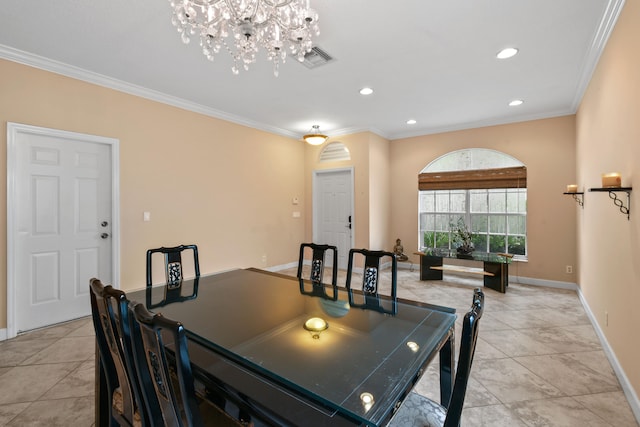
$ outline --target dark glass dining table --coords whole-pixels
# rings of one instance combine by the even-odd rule
[[[128,294],[129,300],[144,302],[150,310],[183,323],[189,339],[189,350],[195,378],[208,389],[236,400],[265,424],[298,426],[385,425],[432,360],[439,354],[440,370],[441,403],[448,407],[453,378],[454,326],[456,317],[454,309],[406,300],[382,301],[381,306],[394,306],[393,311],[364,309],[350,306],[346,288],[314,284],[289,276],[251,268],[228,271],[184,281],[180,287],[159,286]],[[303,326],[309,318],[322,318],[329,327],[319,332],[308,331]]]

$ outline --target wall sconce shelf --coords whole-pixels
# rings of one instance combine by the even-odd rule
[[[565,192],[562,194],[567,195],[571,195],[576,202],[577,202],[579,206],[583,207],[584,205],[584,192]]]
[[[600,188],[592,188],[588,191],[595,192],[608,192],[609,196],[613,201],[614,203],[619,209],[622,214],[626,215],[628,220],[630,219],[630,194],[632,190],[632,187],[604,187]],[[617,192],[623,192],[627,194],[627,203],[625,207],[623,200],[617,198]]]

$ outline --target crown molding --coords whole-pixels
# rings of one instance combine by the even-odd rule
[[[128,94],[180,108],[189,111],[259,130],[291,138],[299,139],[300,135],[290,131],[250,120],[180,98],[172,96],[140,86],[109,77],[37,55],[32,54],[4,45],[0,45],[0,58],[79,80]]]
[[[395,140],[443,133],[473,129],[493,126],[506,125],[523,122],[555,118],[575,114],[577,110],[569,109],[559,109],[561,110],[550,111],[542,113],[538,113],[514,116],[506,118],[492,119],[470,122],[449,126],[424,128],[411,132],[402,132],[391,135],[390,139]]]
[[[587,88],[610,36],[614,28],[625,3],[625,0],[609,0],[600,23],[592,41],[590,48],[585,56],[581,74],[577,82],[574,98],[571,105],[574,112],[578,109]]]

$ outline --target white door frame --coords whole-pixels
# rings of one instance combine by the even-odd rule
[[[112,258],[112,277],[114,286],[119,288],[120,258],[119,177],[119,140],[111,138],[15,123],[7,122],[7,129],[7,338],[12,338],[16,336],[16,297],[15,270],[16,266],[15,251],[16,237],[14,233],[16,222],[16,209],[18,197],[16,184],[17,172],[17,145],[18,134],[23,133],[48,136],[109,145],[111,150],[111,174],[112,178],[111,187],[112,197],[111,204],[112,208],[111,217]]]
[[[315,170],[313,174],[312,191],[312,195],[313,205],[312,209],[313,213],[313,218],[312,231],[313,241],[317,241],[318,229],[318,211],[320,204],[319,196],[317,189],[319,176],[324,174],[340,172],[348,172],[350,177],[351,197],[351,202],[350,211],[352,211],[350,241],[350,247],[353,248],[355,239],[355,225],[356,221],[355,214],[354,169],[353,167],[349,167],[345,168],[340,168]]]

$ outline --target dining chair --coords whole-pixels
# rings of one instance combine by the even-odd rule
[[[482,316],[484,307],[484,293],[478,288],[474,291],[472,307],[465,315],[462,324],[462,334],[454,385],[448,409],[425,397],[414,392],[409,393],[389,423],[387,427],[459,427],[468,382],[475,351],[478,334],[479,321]]]
[[[321,297],[334,300],[337,299],[337,274],[338,268],[337,247],[332,245],[311,243],[302,243],[300,246],[297,276],[300,282],[300,290],[302,294]],[[331,279],[332,292],[331,295],[327,292],[328,288],[323,282],[323,278],[326,265],[326,258],[328,250],[332,252]],[[309,254],[311,257],[311,264],[310,269],[305,269],[304,264]],[[305,281],[311,282],[311,289],[308,291]]]
[[[371,309],[390,314],[395,314],[397,310],[397,260],[395,254],[391,252],[379,250],[357,249],[350,249],[347,271],[346,286],[348,292],[349,304],[353,307],[358,307],[366,309]],[[391,276],[389,286],[389,291],[385,294],[381,292],[381,263],[384,267],[384,262],[391,262],[390,269]],[[356,272],[354,266],[359,260],[363,260],[362,281],[359,291],[362,293],[362,297],[355,293],[352,284]]]
[[[337,271],[338,267],[337,254],[337,248],[338,247],[326,244],[302,243],[300,246],[297,276],[300,279],[307,279],[314,283],[323,283],[324,270],[326,266],[325,260],[327,251],[332,251],[332,266],[331,264],[332,273],[331,284],[334,285],[337,283]],[[303,268],[305,257],[311,250],[311,266],[308,277],[306,276]]]
[[[196,395],[185,330],[182,324],[158,314],[151,314],[143,304],[131,302],[129,306],[133,353],[146,415],[152,426],[177,427],[196,427],[209,426],[213,427],[242,426],[242,423],[208,401],[201,399]]]
[[[182,253],[187,250],[192,251],[193,257],[193,265],[195,276],[199,278],[200,274],[198,252],[198,247],[194,244],[189,245],[181,245],[174,247],[162,247],[148,250],[146,256],[146,279],[147,287],[153,286],[153,274],[152,261],[154,253],[160,253],[164,254],[165,280],[165,284],[171,288],[180,287],[184,276],[184,271],[182,259]]]
[[[127,307],[128,301],[124,292],[114,288],[110,285],[104,286],[99,279],[94,278],[90,279],[90,295],[93,321],[101,365],[105,375],[108,404],[110,425],[145,426],[145,414],[139,410],[140,397],[132,354],[127,352],[130,336]]]

